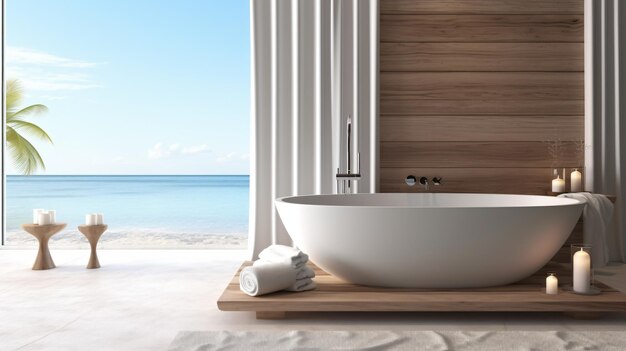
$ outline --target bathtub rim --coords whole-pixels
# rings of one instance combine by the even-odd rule
[[[284,196],[275,199],[276,206],[280,203],[293,205],[334,208],[387,209],[435,209],[439,210],[450,209],[514,209],[575,206],[585,205],[588,203],[583,200],[545,195],[515,194],[474,193],[449,193],[427,192],[414,193],[367,193],[345,194],[317,194]],[[442,206],[394,205],[375,205],[353,204],[334,204],[308,203],[289,201],[303,198],[326,197],[345,197],[356,196],[365,197],[379,194],[390,195],[423,195],[436,194],[470,196],[500,196],[529,197],[549,199],[552,201],[557,201],[562,203],[526,205],[495,205],[467,206]]]

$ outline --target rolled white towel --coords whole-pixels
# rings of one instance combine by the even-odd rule
[[[245,267],[240,274],[240,289],[247,294],[251,296],[258,296],[286,289],[291,287],[297,282],[296,277],[297,271],[293,269],[290,265],[283,263],[269,263],[260,265]]]
[[[312,290],[316,288],[316,282],[309,278],[304,278],[306,279],[300,279],[296,281],[293,285],[285,289],[285,290],[289,291],[298,292],[310,290]]]
[[[307,266],[308,265],[304,265],[299,268],[295,268],[296,272],[296,279],[314,278],[316,276],[314,270]],[[253,262],[253,266],[256,266],[268,264],[274,264],[277,262],[273,262],[260,259],[262,260],[257,260]],[[280,262],[282,264],[286,264],[288,263]]]
[[[304,253],[299,249],[283,245],[272,245],[260,252],[259,257],[262,260],[274,262],[285,262],[291,264],[293,268],[299,268],[305,265],[308,260],[308,255]]]

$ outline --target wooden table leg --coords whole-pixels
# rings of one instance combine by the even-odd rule
[[[91,250],[90,257],[88,263],[86,267],[88,269],[95,269],[100,268],[100,264],[97,255],[97,253],[96,249],[99,237],[90,237],[89,239]]]
[[[96,269],[101,267],[98,259],[97,252],[96,248],[99,240],[103,233],[107,230],[108,226],[103,224],[101,225],[79,225],[78,228],[81,233],[88,239],[91,249],[90,256],[86,269]]]
[[[41,236],[37,238],[39,242],[39,246],[38,253],[36,259],[32,268],[34,270],[44,270],[51,269],[56,267],[51,256],[48,245],[49,237],[45,236]]]

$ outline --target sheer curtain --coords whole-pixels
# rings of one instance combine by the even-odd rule
[[[355,190],[359,192],[376,192],[377,128],[377,114],[378,0],[251,0],[252,84],[249,247],[251,258],[255,258],[262,249],[273,243],[292,245],[291,240],[274,208],[274,199],[284,196],[331,193],[336,191],[335,172],[345,157],[345,141],[342,137],[347,116],[352,115],[354,135],[352,151],[361,153],[361,169],[364,176]]]
[[[626,199],[626,121],[623,119],[626,109],[626,4],[623,0],[585,0],[585,137],[586,189],[598,193],[613,194],[617,196],[614,220],[615,234],[608,238],[610,259],[614,261],[624,261],[626,249],[626,207],[623,203]]]

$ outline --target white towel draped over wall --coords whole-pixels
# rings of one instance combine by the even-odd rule
[[[616,195],[614,218],[614,225],[617,235],[610,235],[608,245],[612,253],[610,259],[614,261],[626,261],[626,255],[626,179],[626,9],[626,0],[585,0],[585,166],[586,174],[585,189],[596,193]]]
[[[251,0],[252,91],[249,247],[252,259],[256,258],[260,251],[271,244],[292,245],[291,240],[282,224],[274,206],[274,199],[282,196],[331,193],[336,191],[335,175],[340,162],[345,163],[345,121],[350,114],[353,121],[353,160],[360,151],[362,178],[355,190],[359,192],[376,192],[377,183],[377,147],[378,7],[378,0]]]

